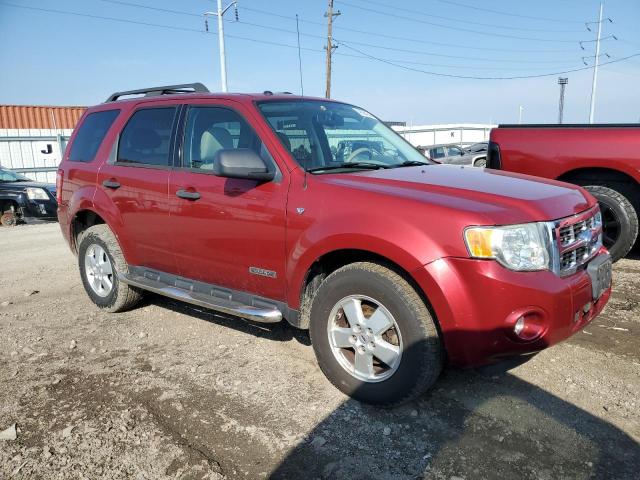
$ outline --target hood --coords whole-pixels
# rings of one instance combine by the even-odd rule
[[[595,199],[580,187],[556,181],[525,175],[468,166],[438,165],[421,166],[367,171],[345,174],[332,174],[322,175],[328,182],[388,195],[398,196],[436,205],[445,209],[464,211],[476,218],[479,224],[508,224],[555,220],[581,212],[596,204]]]
[[[46,183],[34,181],[7,182],[0,182],[0,190],[4,190],[21,191],[29,187],[37,188],[41,188],[46,190],[55,195],[56,188],[55,184]]]

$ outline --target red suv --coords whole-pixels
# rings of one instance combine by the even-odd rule
[[[611,261],[602,243],[602,219],[595,199],[582,188],[554,181],[469,167],[432,164],[407,142],[365,110],[340,102],[281,94],[211,94],[199,83],[115,93],[103,104],[88,109],[74,133],[58,173],[59,219],[63,234],[78,257],[81,279],[90,298],[99,307],[113,312],[133,307],[146,290],[257,322],[278,322],[284,318],[295,327],[308,329],[320,368],[338,389],[364,402],[392,405],[414,397],[434,383],[445,363],[468,366],[492,363],[508,357],[524,357],[575,334],[601,311],[610,297]]]

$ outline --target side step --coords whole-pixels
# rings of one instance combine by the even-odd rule
[[[174,283],[178,283],[181,287],[173,285],[161,280],[161,274],[145,271],[143,276],[133,273],[125,274],[119,273],[118,277],[123,283],[162,295],[170,298],[217,311],[226,314],[236,316],[253,321],[263,323],[279,323],[282,319],[282,312],[274,305],[270,305],[266,302],[257,302],[265,305],[248,305],[233,300],[232,295],[229,291],[224,297],[213,295],[217,289],[203,288],[197,288],[201,286],[208,285],[176,278]],[[197,290],[209,290],[208,294]]]

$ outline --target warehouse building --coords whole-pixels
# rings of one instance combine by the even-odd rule
[[[62,107],[53,106],[0,105],[0,165],[22,173],[34,180],[55,183],[55,172],[74,127],[86,108],[79,106]]]

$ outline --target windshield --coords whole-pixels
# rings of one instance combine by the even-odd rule
[[[0,182],[11,182],[30,181],[30,179],[19,173],[4,169],[0,168]]]
[[[258,103],[259,108],[285,147],[305,170],[320,173],[326,170],[353,170],[369,168],[389,168],[429,163],[428,159],[396,133],[369,113],[356,107],[341,103],[303,100],[304,101],[271,101]]]

